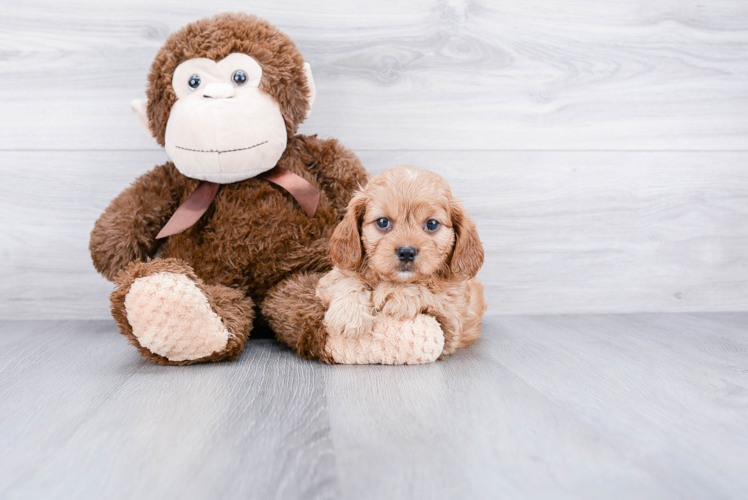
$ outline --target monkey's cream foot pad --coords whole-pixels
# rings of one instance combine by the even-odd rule
[[[342,335],[328,335],[325,350],[337,364],[422,364],[434,362],[441,355],[444,345],[444,335],[436,319],[430,316],[420,314],[413,320],[398,320],[387,317],[379,317],[375,322],[371,332],[360,335],[354,338],[348,338]]]
[[[184,275],[175,273],[161,272],[134,280],[125,300],[126,313],[134,335],[142,346],[154,353],[165,357],[172,361],[195,360],[225,349],[230,335],[220,318],[212,309],[207,298],[194,282]]]

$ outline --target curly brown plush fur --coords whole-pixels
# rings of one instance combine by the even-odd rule
[[[262,312],[267,316],[272,327],[276,333],[279,341],[295,350],[303,357],[311,359],[319,359],[327,363],[333,363],[332,358],[328,356],[325,349],[327,338],[327,334],[323,324],[326,307],[315,295],[318,282],[325,273],[312,273],[299,275],[284,281],[270,292],[263,304]]]
[[[91,235],[90,252],[96,269],[110,280],[116,279],[117,288],[112,295],[112,311],[121,331],[151,361],[166,364],[184,364],[232,359],[241,351],[251,328],[251,303],[261,306],[269,291],[285,279],[298,273],[328,271],[331,267],[327,251],[329,240],[354,191],[369,179],[356,156],[335,140],[293,135],[308,109],[308,92],[301,54],[287,36],[265,21],[241,14],[225,14],[190,24],[169,37],[153,63],[149,77],[148,96],[149,127],[160,144],[164,144],[164,131],[171,107],[176,99],[171,84],[173,71],[184,60],[201,56],[218,60],[233,52],[243,52],[255,58],[263,68],[261,86],[279,102],[289,136],[287,147],[277,165],[305,178],[321,192],[317,213],[310,219],[290,194],[260,177],[222,185],[210,208],[192,228],[163,240],[156,240],[156,235],[181,203],[189,197],[200,181],[183,176],[171,162],[156,167],[139,178],[113,201],[96,223]],[[165,270],[186,276],[196,284],[233,337],[224,351],[204,358],[175,362],[151,352],[139,344],[128,321],[124,301],[134,281]]]

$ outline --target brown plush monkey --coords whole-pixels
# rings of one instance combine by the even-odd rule
[[[111,296],[112,313],[122,332],[147,360],[162,364],[178,365],[234,359],[243,349],[253,325],[256,309],[272,289],[293,276],[299,284],[307,272],[328,271],[331,267],[327,251],[329,239],[354,191],[369,179],[356,156],[333,139],[296,135],[297,128],[309,112],[315,94],[311,72],[291,39],[264,20],[241,14],[224,14],[192,23],[170,36],[155,58],[148,80],[147,103],[133,102],[133,109],[172,160],[141,176],[112,202],[96,223],[91,235],[90,250],[96,269],[117,285]],[[280,338],[305,357],[319,357],[325,339],[301,334]],[[300,307],[323,307],[315,302],[300,300]],[[262,309],[272,322],[273,308]],[[300,311],[299,318],[310,318],[309,311]],[[324,310],[311,315],[322,318]]]

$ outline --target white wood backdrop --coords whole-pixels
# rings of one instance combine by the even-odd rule
[[[174,1],[105,1],[0,1],[0,318],[107,318],[110,284],[95,274],[87,250],[89,230],[106,204],[138,175],[166,159],[162,150],[140,130],[129,110],[130,99],[143,96],[150,61],[168,34],[192,20],[223,11],[250,11],[271,20],[292,36],[313,68],[319,93],[314,110],[301,132],[337,137],[357,152],[372,173],[405,162],[432,169],[446,176],[476,219],[488,253],[482,276],[492,313],[542,313],[748,310],[748,2],[741,0],[686,1],[682,0],[458,1],[429,0],[356,2],[346,0]]]

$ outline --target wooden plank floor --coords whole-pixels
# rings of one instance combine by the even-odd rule
[[[482,340],[445,361],[423,367],[328,366],[300,359],[271,340],[253,340],[238,362],[188,367],[161,367],[143,362],[109,321],[0,321],[0,498],[489,498],[745,498],[748,479],[748,313],[559,316],[488,316]]]

